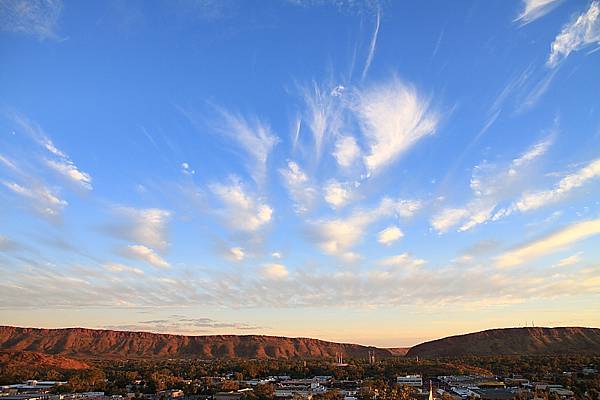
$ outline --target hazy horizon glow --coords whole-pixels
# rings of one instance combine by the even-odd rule
[[[391,347],[405,346],[440,337],[498,327],[535,326],[600,326],[600,51],[600,2],[540,0],[447,3],[418,2],[294,0],[275,2],[220,0],[86,3],[56,0],[0,0],[0,88],[0,322],[7,325],[43,327],[84,327],[189,334],[258,334],[305,337]]]

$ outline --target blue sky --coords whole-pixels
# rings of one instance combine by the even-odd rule
[[[0,0],[0,317],[4,324],[52,327],[79,326],[193,334],[250,333],[314,337],[386,346],[410,345],[431,338],[487,328],[531,324],[600,326],[600,51],[600,2],[555,0],[431,2],[325,1],[131,1],[83,2]]]

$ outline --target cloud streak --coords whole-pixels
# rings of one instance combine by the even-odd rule
[[[523,0],[523,10],[515,20],[515,22],[519,22],[522,26],[530,23],[544,16],[550,12],[562,2],[562,0]]]
[[[238,114],[234,114],[222,109],[218,109],[222,118],[221,124],[218,125],[217,130],[225,136],[236,142],[241,149],[245,152],[248,162],[247,168],[256,183],[263,184],[266,176],[268,158],[274,147],[279,143],[279,139],[272,131],[270,126],[257,118],[248,119]]]
[[[578,16],[574,21],[566,25],[556,37],[551,45],[551,51],[547,61],[548,67],[555,67],[563,60],[568,57],[571,53],[592,45],[600,45],[600,3],[597,1],[593,1],[587,11]]]
[[[463,207],[447,207],[432,216],[430,223],[433,229],[440,233],[445,233],[455,226],[459,225],[458,231],[467,231],[481,224],[508,216],[511,211],[502,208],[501,204],[522,192],[523,185],[527,184],[528,169],[533,163],[546,154],[553,142],[552,135],[533,145],[518,157],[513,159],[507,166],[499,167],[485,162],[474,167],[470,182],[470,187],[473,196]]]
[[[372,63],[375,52],[378,37],[380,26],[380,11],[378,11],[376,17],[375,26],[373,34],[370,42],[368,54],[365,63],[362,73],[362,79],[365,78]]]
[[[599,234],[600,234],[600,219],[590,220],[570,225],[556,232],[545,237],[527,244],[518,247],[503,254],[496,258],[496,263],[499,267],[506,268],[518,266],[532,260],[561,250],[577,242]]]
[[[157,268],[165,269],[170,267],[169,263],[161,257],[152,249],[143,245],[128,245],[122,252],[123,256],[131,259],[135,259],[143,261]]]

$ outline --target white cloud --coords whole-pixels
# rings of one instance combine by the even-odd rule
[[[598,1],[593,1],[586,12],[578,16],[576,20],[566,25],[556,37],[551,46],[551,51],[546,64],[551,67],[557,66],[559,62],[569,56],[571,52],[580,50],[591,45],[600,45],[600,5]]]
[[[360,124],[369,146],[369,154],[364,157],[365,165],[370,173],[376,173],[394,161],[424,137],[433,134],[437,127],[439,118],[437,114],[430,109],[429,101],[425,99],[413,88],[395,78],[385,84],[377,85],[358,93],[358,102],[355,109]]]
[[[485,223],[491,220],[497,220],[510,214],[510,210],[499,208],[500,203],[520,193],[523,185],[528,184],[527,177],[527,168],[546,153],[552,144],[552,138],[548,137],[530,147],[518,157],[514,159],[506,166],[500,167],[485,162],[473,168],[470,186],[473,196],[463,207],[453,207],[445,208],[431,218],[431,226],[439,233],[443,233],[460,224],[458,231],[467,231],[478,225]]]
[[[590,180],[600,177],[600,158],[593,161],[573,174],[568,175],[563,178],[555,185],[553,189],[542,191],[525,193],[513,206],[512,210],[517,210],[521,212],[525,212],[537,209],[552,203],[560,201],[569,195],[571,191],[582,186]]]
[[[0,155],[0,163],[4,164],[6,167],[14,171],[19,172],[21,172],[20,171],[16,164],[11,160],[1,154]]]
[[[419,267],[427,263],[425,260],[412,257],[409,253],[403,253],[401,254],[389,257],[379,260],[378,264],[382,266],[393,267]]]
[[[216,270],[208,275],[192,269],[181,275],[178,270],[169,271],[168,278],[161,270],[142,279],[135,273],[117,273],[103,268],[79,266],[75,269],[67,262],[59,269],[49,268],[45,260],[15,258],[8,263],[0,263],[0,270],[6,272],[0,282],[0,305],[16,309],[26,309],[34,307],[104,307],[108,308],[155,307],[217,307],[252,308],[345,307],[370,308],[408,305],[426,309],[446,309],[450,305],[460,311],[500,304],[511,304],[542,299],[597,294],[600,277],[600,270],[595,267],[575,266],[560,269],[534,268],[500,269],[474,263],[452,263],[429,268],[415,257],[400,254],[385,261],[379,260],[374,264],[362,263],[354,268],[324,266],[290,271],[285,267],[258,266],[254,275],[240,276],[239,270]],[[465,281],[478,284],[465,285]]]
[[[282,257],[281,253],[277,252],[272,252],[271,255],[272,257],[277,259],[281,259]]]
[[[35,36],[40,39],[58,39],[57,28],[58,30],[58,22],[62,9],[63,5],[61,0],[2,0],[0,3],[0,30],[9,32],[20,33]]]
[[[578,253],[572,255],[568,257],[562,259],[557,262],[556,266],[559,267],[564,267],[576,265],[580,263],[582,259],[581,258],[582,252],[578,252]]]
[[[143,245],[130,245],[125,249],[124,249],[122,254],[126,257],[133,259],[137,259],[145,262],[157,268],[165,269],[170,267],[169,263],[157,254],[150,248]]]
[[[25,187],[15,182],[1,181],[2,184],[14,193],[27,199],[35,211],[40,214],[47,217],[54,218],[58,217],[63,209],[68,205],[67,201],[61,199],[49,188],[41,184],[32,182],[31,187]]]
[[[370,67],[374,56],[378,35],[380,27],[380,12],[378,11],[376,18],[375,28],[371,40],[367,57],[364,68],[362,74],[362,79],[365,78]]]
[[[320,158],[323,145],[326,140],[329,136],[337,136],[343,124],[343,114],[344,108],[341,102],[341,92],[336,90],[337,86],[332,89],[318,85],[315,81],[311,85],[299,88],[304,102],[304,106],[303,119],[308,126],[312,135],[315,149],[316,159]]]
[[[332,154],[336,160],[339,165],[344,168],[350,168],[359,158],[361,153],[356,141],[356,139],[352,136],[340,136],[337,140],[335,144],[335,148]]]
[[[229,258],[235,261],[241,261],[245,259],[246,254],[242,247],[232,247],[231,249],[230,247],[228,254]]]
[[[233,179],[229,185],[219,184],[214,184],[210,186],[211,190],[222,201],[225,206],[221,213],[229,225],[231,229],[248,232],[253,232],[263,227],[271,221],[273,209],[261,199],[246,193],[241,183],[237,180]]]
[[[565,248],[572,244],[598,234],[600,234],[600,219],[595,219],[577,223],[567,226],[559,231],[540,239],[513,249],[502,254],[496,258],[496,264],[502,268],[512,267],[523,264],[533,259],[542,257]]]
[[[69,157],[68,155],[57,147],[40,126],[21,115],[15,113],[11,115],[15,123],[30,137],[49,153],[53,159],[45,159],[45,164],[61,176],[70,182],[75,184],[88,190],[92,190],[92,179],[89,173],[81,171]]]
[[[190,176],[195,174],[195,170],[191,168],[191,167],[188,162],[184,162],[180,164],[181,170],[181,172],[186,175],[190,175]]]
[[[284,265],[276,263],[268,263],[263,265],[260,271],[262,276],[267,279],[271,279],[276,280],[284,279],[288,277],[289,273],[288,269]]]
[[[56,160],[46,160],[46,164],[52,169],[60,174],[64,177],[71,181],[88,190],[93,189],[91,184],[92,180],[90,175],[84,172],[79,170],[75,164],[68,159],[65,158],[58,161]]]
[[[144,275],[144,271],[138,268],[126,266],[126,265],[118,263],[112,263],[112,262],[104,265],[105,268],[110,271],[115,272],[121,273],[122,272],[126,272],[138,275]]]
[[[527,93],[525,93],[522,99],[520,104],[516,107],[516,111],[519,113],[530,109],[536,105],[549,88],[555,77],[558,69],[553,69],[545,74],[545,76],[536,82],[534,86],[529,88]]]
[[[140,209],[128,207],[117,207],[113,210],[119,219],[119,221],[109,226],[108,229],[115,236],[161,250],[166,248],[169,244],[167,238],[167,228],[171,216],[171,212],[166,210],[155,208]]]
[[[402,238],[405,234],[396,226],[390,226],[379,232],[378,237],[378,243],[385,245],[390,245],[394,242]]]
[[[514,20],[521,22],[522,25],[525,25],[536,20],[537,19],[542,17],[552,11],[556,6],[560,4],[562,0],[523,0],[523,9],[519,16]]]
[[[220,132],[224,135],[237,142],[240,147],[246,152],[250,163],[247,167],[255,182],[259,183],[263,183],[266,173],[266,168],[268,157],[275,146],[279,141],[279,138],[273,134],[269,125],[257,119],[248,120],[241,116],[230,113],[220,108],[220,112],[223,119],[223,126],[219,127]]]
[[[296,212],[301,213],[307,212],[312,207],[317,195],[316,191],[310,184],[308,176],[305,174],[297,163],[293,161],[288,161],[287,168],[283,168],[279,170],[284,180],[285,185],[290,195],[295,203],[294,207]]]
[[[402,200],[396,201],[389,198],[384,198],[376,208],[368,210],[356,210],[349,216],[345,218],[341,218],[317,221],[313,226],[315,230],[315,235],[320,247],[325,253],[338,256],[349,261],[357,259],[359,256],[350,249],[361,240],[367,229],[373,223],[382,218],[394,215],[405,218],[412,216],[421,206],[419,202],[410,200]]]
[[[527,151],[517,158],[513,160],[509,174],[513,175],[517,173],[516,169],[525,166],[529,163],[542,156],[546,153],[552,144],[552,139],[548,138],[530,147]]]
[[[344,207],[348,202],[352,200],[353,196],[352,191],[352,185],[348,183],[342,183],[332,179],[324,186],[324,198],[326,201],[332,208],[337,209]]]
[[[432,218],[431,223],[432,227],[439,233],[445,233],[451,228],[460,223],[461,220],[469,214],[468,210],[461,208],[446,208],[437,214]]]

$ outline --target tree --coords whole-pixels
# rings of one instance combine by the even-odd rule
[[[254,392],[258,400],[270,400],[274,398],[275,393],[274,386],[271,384],[260,384],[255,387]]]

